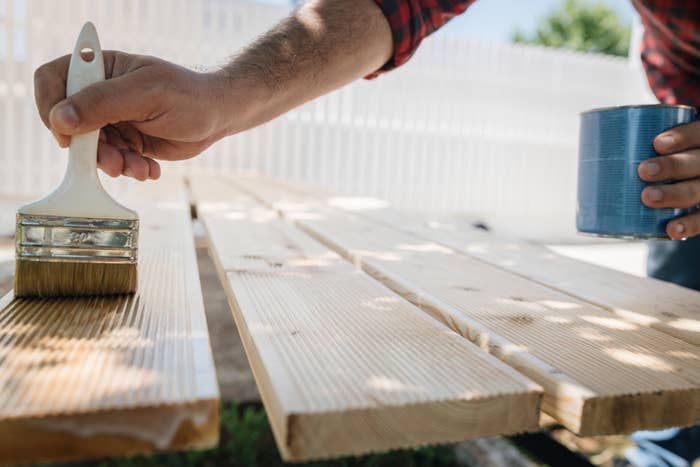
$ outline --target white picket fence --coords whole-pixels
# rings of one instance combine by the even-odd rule
[[[638,64],[622,59],[522,46],[475,42],[436,33],[406,66],[372,81],[360,81],[306,105],[256,129],[221,141],[204,155],[175,167],[205,166],[223,171],[250,169],[331,189],[339,193],[385,198],[398,207],[466,212],[482,217],[497,228],[524,237],[554,240],[572,236],[575,200],[578,112],[600,106],[652,101]],[[50,189],[60,177],[66,161],[39,120],[33,105],[32,70],[45,61],[68,52],[83,20],[96,22],[104,48],[152,54],[189,66],[214,66],[288,13],[287,8],[233,0],[63,0],[0,0],[0,195],[38,195]],[[109,181],[110,189],[124,189],[124,183]]]

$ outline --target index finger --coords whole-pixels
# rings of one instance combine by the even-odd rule
[[[665,131],[657,136],[654,141],[654,147],[657,152],[662,155],[666,155],[691,149],[700,148],[700,121],[685,124]]]
[[[49,117],[49,113],[52,107],[66,97],[66,79],[71,55],[65,55],[59,58],[40,66],[34,73],[34,92],[36,105],[41,119],[45,126],[50,129]]]
[[[41,119],[47,128],[51,129],[49,118],[50,111],[56,104],[66,98],[66,82],[71,55],[68,54],[47,63],[37,68],[34,74],[34,92],[36,105]],[[114,64],[115,51],[103,51],[106,78],[111,77]],[[70,137],[53,132],[61,145],[66,147],[70,139]]]

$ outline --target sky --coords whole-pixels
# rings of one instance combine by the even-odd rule
[[[479,0],[468,9],[466,13],[456,18],[448,25],[446,30],[448,33],[476,39],[500,42],[510,42],[513,31],[518,27],[528,33],[534,31],[539,20],[561,4],[564,0]],[[598,0],[612,8],[617,12],[624,24],[631,24],[635,12],[629,0]]]
[[[478,0],[466,13],[455,19],[445,28],[445,33],[482,40],[501,42],[510,42],[513,31],[518,27],[528,33],[534,31],[539,20],[563,2],[563,0]],[[619,15],[624,24],[631,24],[635,13],[630,0],[596,0],[613,8]],[[289,0],[259,0],[268,3],[289,3]]]

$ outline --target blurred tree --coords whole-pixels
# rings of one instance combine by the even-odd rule
[[[628,52],[630,39],[630,27],[623,25],[616,12],[611,8],[600,2],[593,4],[586,0],[566,0],[563,5],[556,9],[548,16],[543,18],[535,31],[532,35],[528,35],[519,29],[515,31],[512,38],[514,42],[532,44],[588,52],[592,52],[620,56],[626,56]]]

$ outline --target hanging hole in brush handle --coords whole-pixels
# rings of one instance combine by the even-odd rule
[[[91,47],[85,47],[80,50],[80,55],[84,62],[92,62],[95,56],[94,51]]]
[[[104,80],[104,63],[100,44],[95,26],[88,21],[83,27],[75,44],[71,58],[67,80],[67,95],[72,95],[90,85]]]

